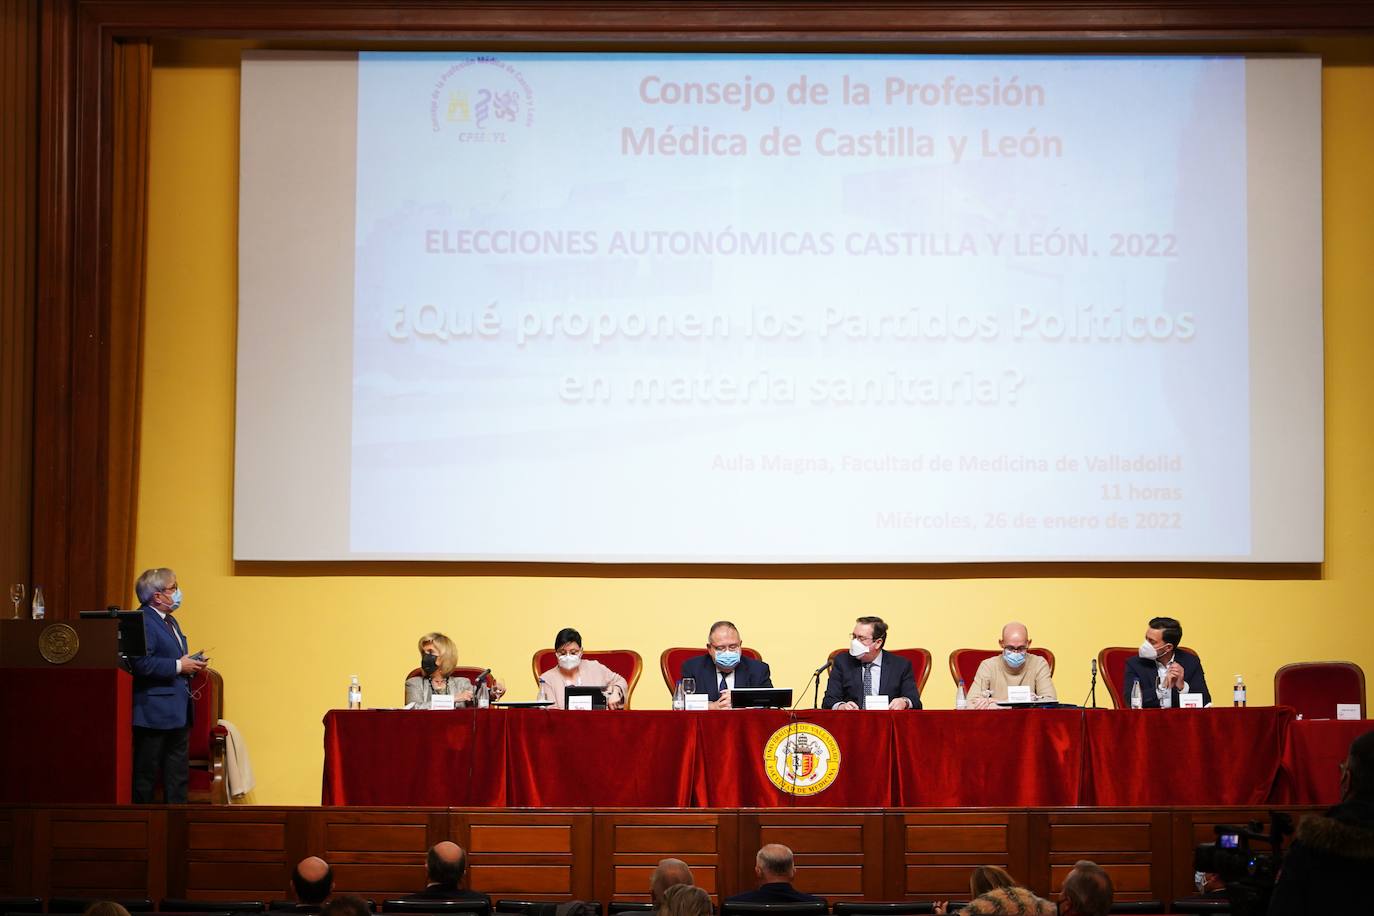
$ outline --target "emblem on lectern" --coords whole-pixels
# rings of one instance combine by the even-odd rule
[[[768,740],[763,755],[767,775],[776,788],[785,793],[800,795],[815,795],[827,789],[837,778],[841,759],[840,749],[835,739],[827,730],[810,723],[795,723],[778,729]]]
[[[39,638],[39,652],[44,659],[53,664],[65,664],[75,657],[79,649],[79,638],[75,629],[69,625],[57,623],[47,626],[41,632]]]

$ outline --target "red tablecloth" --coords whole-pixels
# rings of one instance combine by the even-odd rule
[[[1194,710],[1044,710],[880,712],[741,710],[727,712],[605,711],[573,713],[540,709],[427,711],[333,711],[325,716],[324,805],[735,807],[808,806],[999,807],[1315,804],[1335,801],[1336,766],[1352,738],[1370,724],[1295,722],[1288,707]],[[821,791],[768,773],[781,755],[817,772],[834,773]],[[776,746],[772,759],[764,759],[771,738]]]
[[[1350,744],[1357,737],[1374,729],[1374,722],[1367,720],[1305,720],[1292,722],[1287,732],[1280,769],[1275,788],[1274,801],[1287,804],[1318,804],[1335,805],[1339,800],[1339,766],[1347,758]]]

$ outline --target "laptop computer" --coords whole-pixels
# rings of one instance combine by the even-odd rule
[[[793,701],[793,692],[791,688],[735,688],[730,691],[730,700],[732,708],[791,708]]]
[[[590,697],[592,709],[603,709],[607,708],[606,698],[602,687],[570,686],[565,688],[565,709],[575,708],[572,702],[574,697]]]

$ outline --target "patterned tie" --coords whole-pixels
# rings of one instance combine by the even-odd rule
[[[872,663],[863,665],[863,684],[865,696],[873,695],[872,676]]]
[[[170,615],[163,617],[163,621],[171,634],[178,647],[180,648],[181,644],[180,636],[174,624]]]

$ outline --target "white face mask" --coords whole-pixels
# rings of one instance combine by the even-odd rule
[[[852,657],[858,658],[868,653],[871,648],[860,641],[852,638],[849,652]]]
[[[1148,660],[1156,660],[1158,657],[1158,650],[1146,640],[1140,645],[1138,652],[1140,658]]]
[[[576,655],[562,655],[558,656],[558,663],[559,667],[566,671],[570,671],[576,669],[580,664],[581,658],[580,654]]]

